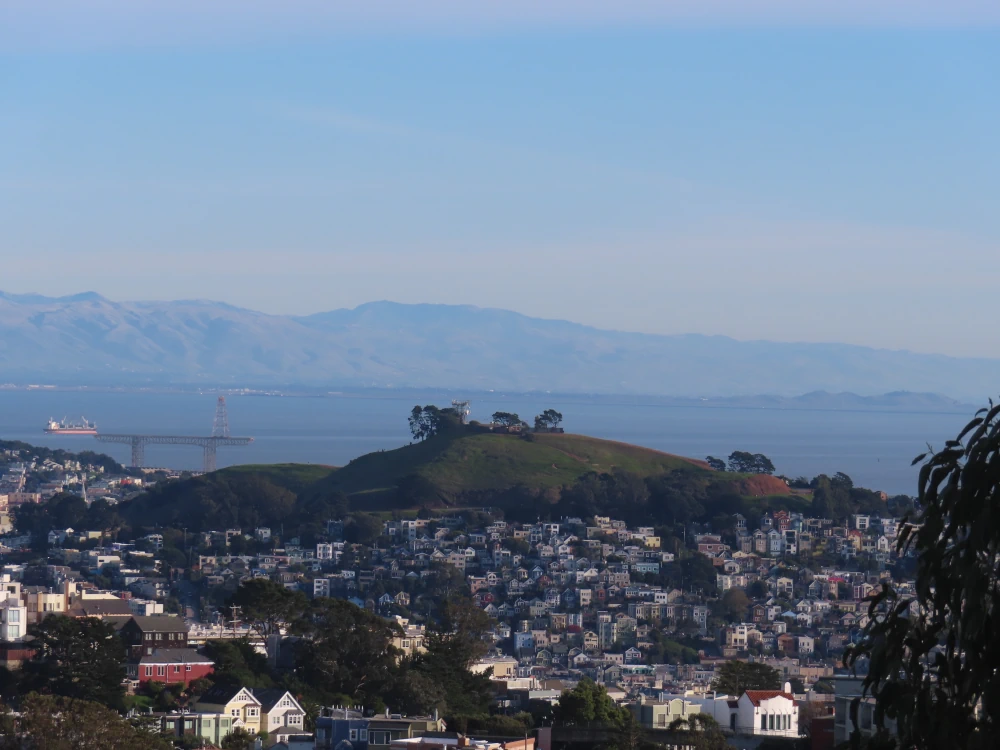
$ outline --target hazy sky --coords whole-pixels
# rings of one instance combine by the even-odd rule
[[[0,1],[0,290],[62,294],[94,289],[114,299],[211,298],[271,312],[307,313],[375,300],[473,303],[632,331],[725,334],[744,339],[831,341],[1000,358],[1000,210],[1000,3],[971,1],[633,0],[320,2]]]

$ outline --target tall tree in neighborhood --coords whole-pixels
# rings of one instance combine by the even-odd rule
[[[710,714],[698,713],[685,718],[677,718],[669,725],[668,730],[674,733],[682,733],[686,735],[680,745],[691,750],[725,750],[731,747],[717,722]]]
[[[617,705],[608,695],[604,686],[595,684],[590,678],[584,678],[571,690],[563,692],[553,712],[553,718],[557,724],[584,726],[596,724],[609,728],[623,728],[629,720],[630,711],[626,708]]]
[[[439,708],[451,719],[488,714],[492,691],[489,675],[472,673],[468,668],[488,651],[484,636],[491,626],[490,618],[468,599],[448,598],[439,607],[438,619],[428,628],[427,651],[414,659],[410,668],[441,688],[441,702],[429,708]]]
[[[739,697],[746,690],[777,690],[781,688],[781,676],[778,670],[761,663],[752,663],[736,660],[731,660],[723,663],[716,671],[716,677],[712,684],[712,690]]]
[[[221,742],[221,750],[248,750],[255,747],[254,742],[257,735],[242,727],[238,727],[223,738]]]
[[[274,687],[274,682],[270,674],[267,657],[257,652],[250,640],[246,638],[228,639],[208,640],[204,648],[205,654],[216,664],[211,679],[215,683],[244,686],[255,689],[265,689]]]
[[[370,544],[382,535],[383,529],[383,522],[378,516],[368,513],[350,513],[344,527],[344,537],[347,542],[354,544]]]
[[[0,714],[0,750],[170,750],[172,743],[124,719],[116,712],[95,702],[56,696],[31,693],[23,700],[17,713]]]
[[[874,723],[882,728],[890,717],[896,724],[900,747],[916,749],[950,747],[973,749],[995,747],[1000,727],[1000,641],[997,637],[1000,613],[1000,523],[996,514],[1000,503],[1000,406],[991,403],[939,452],[915,458],[914,464],[923,462],[919,474],[919,524],[905,522],[897,540],[898,554],[911,556],[916,565],[915,590],[904,594],[886,583],[868,606],[871,619],[860,642],[844,656],[848,667],[865,667],[864,690],[876,700]]]
[[[295,631],[305,636],[296,647],[296,674],[306,684],[316,689],[326,701],[345,696],[366,706],[376,707],[381,705],[381,697],[389,688],[397,673],[397,652],[392,646],[392,637],[400,632],[394,624],[345,600],[333,598],[316,598],[296,624]]]
[[[34,637],[33,645],[37,650],[35,656],[24,664],[21,671],[21,689],[23,693],[36,692],[98,702],[106,706],[119,710],[124,707],[125,647],[112,625],[95,618],[72,618],[60,615],[49,615],[30,632]]]
[[[744,591],[739,588],[734,587],[727,590],[713,607],[713,613],[731,623],[746,621],[750,604],[750,600]]]
[[[227,603],[227,607],[239,606],[241,619],[264,641],[269,637],[279,633],[282,629],[300,618],[308,605],[308,601],[302,593],[289,590],[282,585],[265,578],[254,578],[242,583]]]

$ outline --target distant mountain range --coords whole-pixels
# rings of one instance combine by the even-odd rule
[[[210,301],[114,302],[92,292],[60,298],[0,293],[0,381],[106,385],[184,384],[269,386],[292,385],[338,388],[432,388],[608,394],[641,394],[686,397],[741,397],[767,392],[768,405],[781,406],[782,399],[815,390],[829,393],[798,398],[839,399],[842,408],[877,405],[869,397],[890,392],[883,400],[941,404],[940,398],[918,394],[944,393],[977,403],[1000,392],[1000,360],[960,358],[839,344],[776,343],[691,334],[665,336],[603,330],[563,321],[538,319],[503,310],[460,306],[379,302],[302,317],[270,315]]]

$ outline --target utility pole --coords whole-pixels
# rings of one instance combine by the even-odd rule
[[[237,605],[230,605],[231,616],[230,625],[232,626],[233,638],[236,639],[236,631],[237,625],[240,621],[239,616],[241,613],[241,607]]]

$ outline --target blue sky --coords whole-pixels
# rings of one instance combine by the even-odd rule
[[[94,289],[114,299],[210,298],[272,312],[307,313],[381,299],[479,304],[613,328],[662,333],[694,332],[790,341],[835,341],[954,354],[1000,357],[995,288],[1000,280],[1000,100],[1000,12],[987,3],[619,2],[373,3],[219,3],[95,2],[84,15],[77,4],[42,0],[29,6],[0,0],[0,290],[59,294]]]

